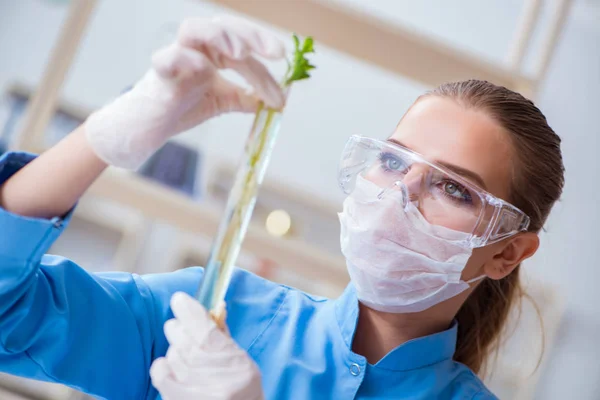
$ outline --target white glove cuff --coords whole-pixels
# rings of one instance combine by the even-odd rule
[[[171,135],[174,128],[176,115],[168,118],[166,110],[169,104],[151,93],[144,93],[150,89],[157,91],[155,85],[159,84],[157,77],[147,75],[135,88],[116,99],[111,103],[90,115],[85,124],[86,137],[92,149],[100,159],[111,165],[132,170],[138,169],[148,158],[162,146]],[[150,83],[150,88],[146,87]]]

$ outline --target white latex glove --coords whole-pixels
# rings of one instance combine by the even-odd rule
[[[232,400],[254,400],[263,399],[260,374],[259,369],[247,353],[238,346],[228,334],[219,329],[211,317],[198,301],[184,293],[179,292],[173,295],[171,302],[171,308],[176,318],[165,322],[164,331],[170,346],[165,357],[156,359],[151,366],[150,373],[152,382],[164,400],[198,400],[209,399]]]
[[[87,138],[94,152],[107,163],[129,169],[137,169],[172,136],[189,129],[210,118],[226,112],[255,112],[260,99],[269,107],[278,109],[284,105],[284,97],[280,87],[263,64],[253,56],[257,55],[270,59],[284,58],[285,48],[282,42],[271,33],[242,19],[231,17],[213,19],[188,19],[181,24],[176,41],[153,55],[152,67],[135,87],[89,117],[85,124]],[[233,69],[247,81],[251,89],[243,89],[220,76],[219,69]]]

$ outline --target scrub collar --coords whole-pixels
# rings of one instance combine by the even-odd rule
[[[458,323],[454,321],[448,330],[407,341],[391,351],[372,367],[395,371],[406,371],[420,368],[452,358],[455,353]],[[336,321],[344,341],[350,350],[358,322],[359,305],[355,290],[351,282],[341,296],[335,300],[335,307]]]

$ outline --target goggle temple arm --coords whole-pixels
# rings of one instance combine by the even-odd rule
[[[492,244],[498,242],[519,232],[526,231],[529,225],[529,217],[509,206],[503,205],[498,210],[493,223],[494,228],[485,242],[488,244]]]

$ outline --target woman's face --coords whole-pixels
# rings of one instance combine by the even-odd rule
[[[510,202],[511,167],[512,147],[508,133],[483,111],[472,108],[466,108],[455,101],[443,97],[428,96],[417,102],[404,117],[389,140],[398,143],[419,153],[431,161],[453,166],[455,171],[461,171],[462,176],[476,185],[496,196]],[[535,250],[527,252],[520,239],[514,237],[493,245],[475,249],[463,273],[463,279],[470,279],[484,273],[490,277],[498,279],[511,272],[524,255],[529,257]]]

